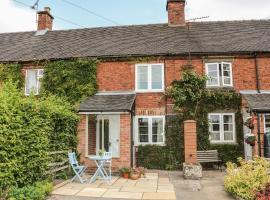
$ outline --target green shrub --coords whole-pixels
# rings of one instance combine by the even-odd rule
[[[240,166],[238,168],[237,165],[230,162],[227,165],[227,174],[225,178],[224,184],[227,191],[235,196],[242,198],[246,200],[251,200],[255,199],[256,192],[259,191],[264,188],[266,184],[270,181],[270,177],[268,173],[269,167],[270,167],[270,163],[266,160],[263,158],[258,157],[251,161],[244,161],[243,159],[239,159]]]
[[[72,103],[76,103],[80,101],[84,98],[92,95],[96,93],[97,88],[96,75],[96,69],[97,61],[93,60],[80,59],[78,60],[74,60],[66,61],[62,60],[60,61],[48,62],[44,67],[44,76],[42,82],[42,89],[43,93],[47,94],[47,93],[55,95],[66,99]]]
[[[27,186],[20,188],[15,187],[11,188],[9,192],[8,193],[8,199],[11,200],[45,200],[48,195],[52,192],[53,188],[53,187],[52,183],[45,181],[41,181],[43,182],[38,182],[33,185]]]
[[[66,160],[67,156],[63,154],[53,159],[47,152],[70,149],[76,149],[76,126],[78,121],[78,117],[70,104],[55,96],[49,96],[41,99],[33,96],[26,97],[16,88],[16,84],[6,81],[0,89],[0,175],[0,194],[12,186],[20,188],[43,180],[49,176],[45,173],[49,170],[49,163]]]
[[[18,88],[22,88],[22,87],[24,83],[24,79],[21,71],[23,66],[24,65],[18,64],[0,64],[0,82],[2,83],[6,81],[11,80],[15,83],[17,83]]]

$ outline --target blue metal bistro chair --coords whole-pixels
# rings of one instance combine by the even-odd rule
[[[86,181],[84,180],[83,180],[82,176],[86,169],[86,167],[82,165],[79,165],[74,152],[70,153],[68,153],[69,161],[72,168],[75,174],[75,175],[71,180],[71,182],[75,180],[75,178],[78,178],[81,183],[83,183]]]

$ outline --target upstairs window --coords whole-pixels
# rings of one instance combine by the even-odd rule
[[[235,142],[235,115],[232,113],[212,113],[210,114],[209,115],[209,125],[210,139],[211,143],[231,143]]]
[[[222,62],[220,63],[206,63],[206,74],[209,78],[209,80],[207,82],[207,86],[210,87],[216,87],[214,86],[223,87],[231,87],[233,86],[232,73],[232,63]]]
[[[41,81],[40,79],[44,76],[43,75],[44,70],[42,69],[28,69],[30,70],[26,70],[26,76],[25,91],[25,95],[30,95],[31,93],[31,91],[34,95],[38,95],[40,91]]]
[[[136,65],[136,82],[135,80],[136,87],[136,91],[141,92],[146,92],[150,91],[155,92],[159,92],[164,91],[164,65],[162,64],[138,64],[140,65]]]

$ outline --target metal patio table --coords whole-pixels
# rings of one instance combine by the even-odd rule
[[[97,169],[93,176],[91,177],[90,182],[91,183],[95,182],[97,178],[98,177],[99,177],[104,180],[108,183],[110,183],[111,179],[111,175],[108,175],[108,174],[105,168],[106,162],[110,161],[112,158],[112,156],[108,156],[104,155],[105,156],[101,156],[95,155],[97,156],[90,156],[88,157],[89,159],[94,161],[97,167]]]

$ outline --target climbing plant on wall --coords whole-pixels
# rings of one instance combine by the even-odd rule
[[[44,77],[42,81],[42,92],[46,94],[52,94],[64,98],[73,104],[80,101],[86,97],[93,95],[97,91],[96,72],[96,66],[98,62],[96,60],[80,59],[75,60],[63,60],[51,62],[47,62],[44,66]]]
[[[178,115],[166,118],[166,146],[158,147],[158,145],[152,153],[150,147],[139,146],[138,160],[141,160],[139,164],[150,168],[161,168],[170,169],[181,168],[180,164],[184,161],[183,126],[183,121],[193,119],[197,121],[198,150],[202,150],[217,149],[221,160],[225,163],[228,161],[236,161],[238,157],[243,156],[243,125],[241,111],[241,96],[231,89],[207,89],[206,86],[207,77],[198,74],[190,69],[182,73],[181,79],[173,82],[167,90],[166,95],[173,100],[174,105],[174,109]],[[235,113],[237,144],[221,144],[211,145],[209,139],[209,130],[208,113],[216,111],[225,111],[227,110]],[[166,154],[154,153],[159,152],[157,148],[166,152]],[[157,160],[161,160],[162,165],[152,163],[158,163]],[[152,156],[147,157],[148,154]]]
[[[0,83],[2,83],[8,80],[12,80],[15,84],[16,83],[19,88],[22,88],[24,83],[24,79],[22,73],[22,65],[20,64],[1,64],[0,62]]]

